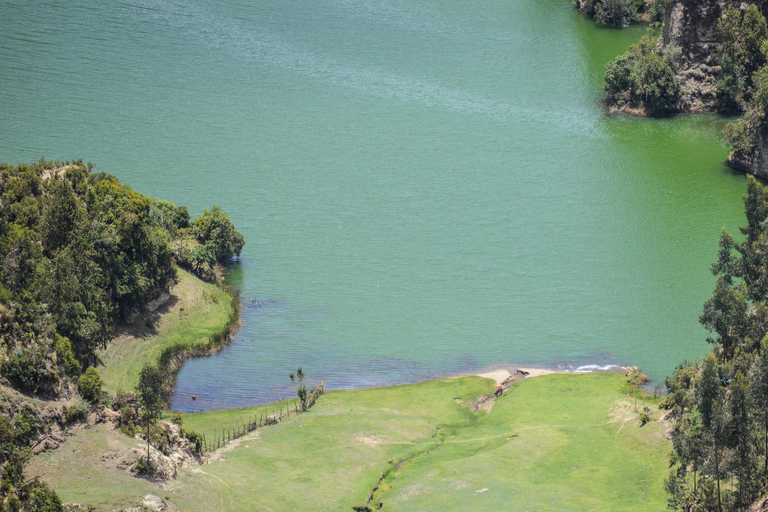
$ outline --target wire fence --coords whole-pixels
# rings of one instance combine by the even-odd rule
[[[312,391],[307,397],[306,403],[302,406],[297,399],[292,402],[285,402],[265,407],[263,412],[248,418],[247,422],[241,417],[241,424],[231,429],[222,429],[220,437],[217,431],[213,440],[209,443],[204,433],[203,436],[203,451],[209,453],[216,450],[222,446],[259,428],[266,426],[278,424],[284,418],[298,415],[307,410],[314,405],[316,401],[324,392],[324,386],[322,385],[314,387]]]

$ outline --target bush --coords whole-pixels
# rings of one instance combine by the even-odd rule
[[[638,368],[633,366],[629,367],[625,370],[625,377],[627,378],[627,382],[633,387],[637,388],[651,381],[649,377]]]
[[[153,474],[153,468],[150,460],[148,460],[141,456],[136,463],[132,469],[133,473],[138,476],[145,476]]]
[[[649,422],[651,421],[650,415],[648,413],[644,412],[642,413],[641,413],[639,419],[640,417],[641,426],[643,426]]]
[[[25,407],[25,409],[13,416],[12,428],[18,445],[29,445],[37,431],[41,426],[33,411]]]
[[[182,431],[184,437],[188,440],[194,445],[196,453],[202,453],[203,447],[203,435],[193,431]]]
[[[756,152],[757,147],[756,128],[751,126],[750,119],[752,115],[748,114],[732,122],[727,123],[723,130],[724,141],[732,146],[732,157],[738,161],[747,162],[753,158]]]
[[[93,367],[89,367],[84,374],[79,377],[78,382],[78,388],[82,397],[92,402],[97,402],[100,398],[102,390],[103,382],[97,370]]]
[[[73,377],[80,373],[80,366],[76,359],[69,339],[58,334],[55,334],[53,346],[57,356],[59,363],[63,365],[68,376]]]
[[[53,368],[51,362],[46,359],[43,347],[32,341],[29,347],[19,348],[13,351],[8,359],[0,367],[2,374],[10,380],[12,384],[21,389],[35,394],[44,390],[49,390],[59,383],[59,376]]]
[[[135,410],[129,406],[125,406],[119,410],[120,418],[119,416],[118,422],[121,432],[129,437],[134,437],[143,430],[140,428],[138,415]]]
[[[648,15],[648,20],[653,23],[663,23],[665,14],[666,6],[666,0],[652,0],[649,6],[647,11]]]
[[[87,418],[89,410],[89,406],[87,402],[81,399],[76,401],[72,404],[63,406],[63,410],[64,424],[69,424],[78,421],[84,420]]]
[[[25,495],[24,512],[64,512],[64,507],[61,503],[61,500],[54,490],[42,483],[35,481],[25,487],[22,493]]]

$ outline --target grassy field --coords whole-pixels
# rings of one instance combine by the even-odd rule
[[[69,445],[85,446],[101,442],[101,426],[82,431],[58,450],[36,457],[30,465],[31,474],[39,474],[57,489],[64,501],[90,504],[106,510],[131,502],[140,503],[140,495],[149,493],[164,497],[183,511],[210,510],[244,511],[345,510],[365,504],[375,488],[373,506],[383,502],[383,510],[418,511],[438,510],[509,511],[583,510],[594,511],[662,511],[667,507],[663,484],[667,471],[669,445],[662,422],[653,421],[641,427],[633,400],[627,398],[623,376],[615,374],[552,375],[523,380],[498,400],[490,413],[472,413],[469,406],[479,395],[492,391],[494,382],[478,377],[440,380],[411,385],[328,393],[308,412],[254,432],[215,453],[210,464],[179,471],[179,477],[163,490],[108,466],[98,449],[72,451]],[[259,408],[184,415],[184,426],[210,435],[265,411]],[[83,473],[67,468],[86,466]],[[125,438],[123,443],[141,443]]]
[[[97,368],[105,382],[104,389],[112,394],[119,390],[132,391],[138,382],[138,376],[143,366],[148,363],[154,364],[163,350],[167,347],[180,343],[188,345],[205,341],[212,335],[220,331],[228,321],[231,308],[231,297],[222,291],[214,284],[204,282],[183,270],[178,268],[178,282],[172,291],[171,299],[152,317],[153,325],[149,325],[143,320],[132,326],[123,327],[118,330],[117,337],[102,351],[98,354],[103,364]]]

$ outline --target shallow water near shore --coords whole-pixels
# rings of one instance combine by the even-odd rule
[[[230,267],[229,281],[244,294],[243,325],[229,347],[216,356],[188,361],[179,375],[173,407],[180,410],[217,409],[263,403],[292,394],[287,375],[302,365],[313,383],[322,378],[331,389],[400,383],[480,370],[497,365],[637,365],[659,382],[683,359],[704,355],[709,349],[697,318],[715,283],[709,272],[722,226],[734,232],[743,218],[741,199],[746,178],[722,166],[727,152],[719,134],[726,119],[709,115],[656,120],[607,115],[600,103],[603,65],[639,38],[645,28],[601,29],[575,11],[568,0],[471,3],[428,0],[256,2],[185,0],[136,0],[129,2],[8,1],[0,9],[1,114],[0,160],[12,163],[81,157],[146,194],[188,206],[193,215],[216,203],[228,213],[248,241],[241,259]]]

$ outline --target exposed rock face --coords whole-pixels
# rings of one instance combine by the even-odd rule
[[[715,110],[717,79],[720,69],[717,60],[719,45],[716,34],[717,24],[729,2],[721,0],[707,0],[700,2],[693,0],[674,0],[667,5],[661,41],[664,47],[675,46],[681,49],[678,74],[676,76],[681,86],[682,92],[678,107],[683,112],[711,112]]]
[[[750,3],[754,3],[764,15],[768,2],[761,0],[749,3],[729,0],[673,0],[667,5],[661,41],[664,47],[677,46],[681,51],[678,72],[676,76],[681,85],[682,93],[678,106],[680,112],[712,112],[716,110],[716,94],[717,80],[720,69],[718,58],[717,24],[729,5],[745,10]]]
[[[595,10],[594,9],[594,0],[575,0],[575,4],[578,9],[583,13],[589,15],[594,15]]]

